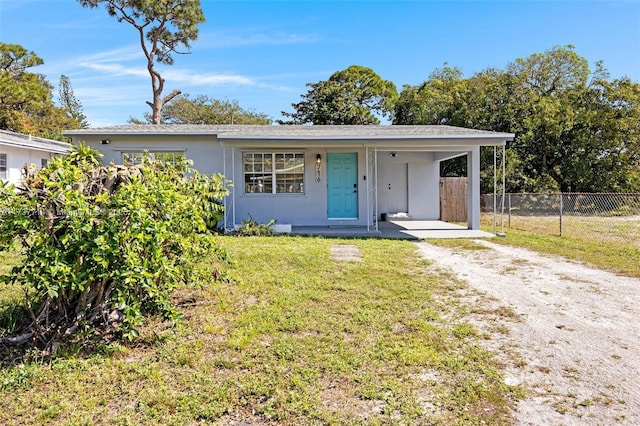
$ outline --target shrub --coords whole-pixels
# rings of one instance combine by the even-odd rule
[[[216,174],[209,176],[196,173],[188,182],[196,198],[198,207],[208,230],[218,233],[223,230],[220,226],[224,216],[224,208],[220,191],[224,186],[231,187],[231,184],[222,175]]]
[[[251,217],[242,221],[240,227],[234,231],[234,235],[243,236],[271,236],[275,234],[275,233],[272,227],[276,222],[276,220],[271,219],[268,223],[264,224],[259,223],[252,218]]]
[[[137,329],[146,315],[157,314],[170,321],[178,321],[182,315],[171,303],[171,293],[180,282],[194,282],[197,278],[195,263],[212,252],[220,262],[226,259],[225,252],[207,230],[207,219],[210,223],[222,214],[221,205],[209,206],[210,200],[220,200],[226,193],[223,176],[208,177],[186,169],[187,163],[175,165],[156,162],[132,166],[100,166],[99,152],[80,144],[67,156],[53,159],[46,167],[39,171],[28,168],[22,186],[15,191],[8,187],[0,187],[0,250],[19,241],[23,254],[23,262],[0,280],[21,286],[26,296],[28,320],[17,335],[0,337],[0,342],[17,344],[30,342],[42,349],[52,349],[60,338],[80,330],[107,331],[117,330],[123,337],[131,339],[138,335]],[[216,277],[221,276],[215,265],[212,271]],[[193,175],[187,179],[183,174],[186,170]]]

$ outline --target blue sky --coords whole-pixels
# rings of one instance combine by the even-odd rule
[[[307,92],[306,83],[325,80],[334,72],[355,64],[370,67],[383,78],[394,82],[400,91],[403,84],[418,85],[445,63],[460,68],[467,77],[490,67],[504,68],[511,60],[570,43],[592,64],[601,59],[613,78],[627,76],[640,82],[640,0],[558,1],[372,1],[225,1],[201,0],[206,20],[200,27],[200,38],[193,43],[191,55],[177,55],[174,66],[161,68],[166,79],[165,94],[176,88],[191,95],[203,94],[215,98],[237,100],[243,108],[265,113],[276,120]],[[43,58],[45,64],[32,70],[46,75],[50,82],[57,86],[61,74],[69,77],[76,96],[81,102],[90,123],[94,127],[126,123],[130,116],[140,118],[151,109],[144,102],[151,99],[150,82],[134,28],[109,17],[104,9],[84,9],[74,0],[0,0],[0,41],[19,44]]]

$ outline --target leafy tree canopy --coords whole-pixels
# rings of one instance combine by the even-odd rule
[[[464,78],[458,69],[446,67],[435,72],[421,85],[404,87],[396,104],[394,124],[445,124],[497,131],[515,132],[517,138],[508,146],[509,170],[507,177],[507,190],[512,191],[636,191],[640,190],[640,85],[627,78],[611,80],[602,63],[596,63],[594,72],[590,69],[586,59],[578,55],[572,46],[559,46],[547,51],[520,58],[508,64],[505,70],[491,69],[477,73],[469,78]],[[493,190],[486,180],[483,190]]]
[[[172,124],[242,124],[267,125],[272,123],[271,118],[265,114],[243,109],[236,100],[223,100],[215,99],[205,95],[200,95],[190,98],[188,94],[178,96],[165,105],[162,112],[161,119],[161,123]],[[149,114],[145,114],[145,120],[130,119],[129,121],[134,124],[141,124],[145,122],[151,123],[153,118]]]
[[[380,120],[377,116],[390,116],[393,110],[394,103],[398,96],[395,85],[390,81],[384,80],[371,69],[361,66],[354,65],[332,74],[328,80],[315,83],[308,83],[309,90],[306,94],[302,95],[303,101],[292,105],[295,112],[282,112],[283,116],[290,117],[292,121],[280,121],[281,124],[354,125],[379,124]]]
[[[7,130],[49,138],[63,140],[62,129],[77,128],[79,124],[75,118],[67,114],[65,109],[58,107],[53,103],[52,96],[53,86],[40,74],[30,72],[30,68],[41,65],[45,62],[34,53],[17,44],[9,44],[0,42],[0,129]]]
[[[161,112],[163,105],[181,93],[178,89],[163,97],[162,93],[164,89],[165,80],[155,68],[155,62],[171,66],[174,62],[174,54],[187,53],[192,41],[196,40],[198,36],[198,24],[205,21],[199,0],[77,0],[83,7],[96,8],[104,4],[109,15],[116,18],[120,22],[126,22],[135,28],[139,35],[139,41],[147,62],[147,68],[151,78],[153,97],[152,102],[146,101],[152,110],[152,124],[159,124],[161,120]]]
[[[441,69],[437,69],[431,73],[427,81],[416,87],[405,85],[395,105],[394,124],[440,124],[461,125],[457,122],[456,112],[459,107],[467,88],[467,81],[463,79],[463,75],[460,69],[446,65]]]

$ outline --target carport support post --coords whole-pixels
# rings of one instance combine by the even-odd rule
[[[497,200],[497,167],[496,154],[497,148],[494,144],[493,157],[493,233],[496,234],[496,230]]]
[[[379,215],[378,202],[378,152],[377,147],[374,147],[374,204],[375,202],[374,212],[376,216],[375,225],[375,231],[379,231],[379,220],[378,213]]]
[[[371,211],[370,194],[370,190],[369,161],[369,153],[368,146],[365,146],[365,168],[366,190],[367,214],[367,232],[369,232],[371,227]]]
[[[227,225],[228,207],[227,203],[228,197],[228,195],[223,198],[224,215],[223,218],[223,225],[225,232],[228,230]],[[226,168],[226,148],[223,144],[222,148],[223,152],[222,158],[223,156],[223,176],[225,177],[225,181],[224,182],[225,188],[227,187],[226,182],[227,175]]]
[[[476,230],[480,228],[480,168],[480,147],[473,147],[471,151],[467,152],[467,172],[468,186],[467,191],[468,207],[468,229]]]

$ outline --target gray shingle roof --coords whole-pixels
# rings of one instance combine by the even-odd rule
[[[513,139],[514,134],[471,129],[442,125],[382,125],[378,126],[368,125],[337,125],[317,126],[285,125],[281,126],[271,125],[168,125],[126,125],[66,131],[64,135],[79,137],[93,135],[113,136],[118,135],[208,135],[215,136],[220,140],[256,139],[267,140],[271,139],[286,140],[326,140],[407,139],[483,139],[508,141]]]
[[[0,130],[0,145],[31,149],[61,154],[65,154],[71,149],[71,145],[69,143],[17,133],[5,130]]]

